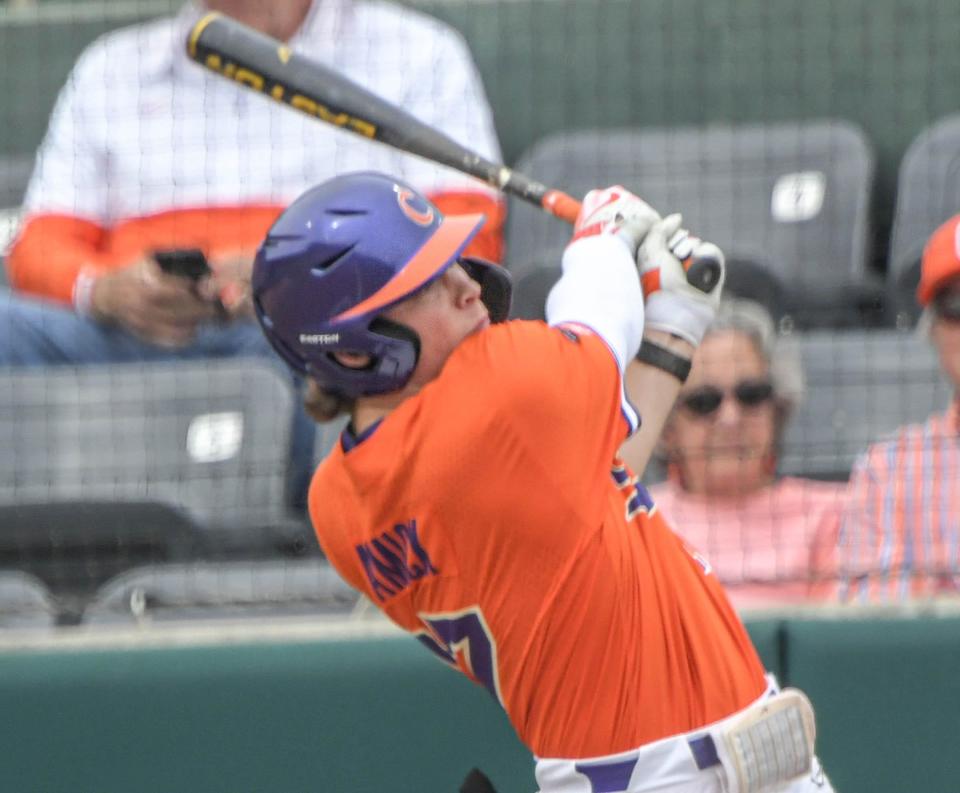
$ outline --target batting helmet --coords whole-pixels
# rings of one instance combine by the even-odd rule
[[[509,312],[511,285],[507,271],[483,260],[461,257],[461,253],[485,221],[482,215],[444,217],[430,201],[404,183],[378,173],[355,173],[339,176],[305,192],[281,214],[269,231],[256,256],[252,282],[254,310],[268,341],[294,370],[312,377],[321,387],[349,398],[402,389],[413,373],[419,356],[420,339],[411,328],[385,319],[380,314],[436,278],[457,261],[482,285],[481,298],[488,307],[492,323],[504,320]],[[347,368],[332,355],[337,351],[367,354],[371,364],[359,369]]]

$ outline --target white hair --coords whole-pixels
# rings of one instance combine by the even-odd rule
[[[802,399],[805,387],[803,369],[796,341],[792,336],[779,334],[775,323],[769,312],[758,302],[742,298],[731,297],[722,300],[715,318],[708,329],[706,335],[732,330],[746,334],[751,340],[767,367],[778,409],[778,433]]]

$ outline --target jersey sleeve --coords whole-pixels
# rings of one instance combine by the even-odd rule
[[[569,328],[588,328],[603,340],[621,375],[620,396],[621,408],[628,422],[631,433],[639,427],[639,417],[627,397],[622,380],[622,374],[639,349],[645,320],[643,298],[635,265],[625,244],[611,235],[600,235],[574,241],[563,253],[561,276],[549,293],[546,308],[547,320],[552,325]]]

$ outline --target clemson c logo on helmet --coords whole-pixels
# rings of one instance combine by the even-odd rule
[[[426,227],[432,224],[435,218],[435,214],[433,208],[428,205],[425,211],[418,210],[409,202],[416,197],[412,191],[405,189],[397,190],[398,204],[405,215],[416,224]]]

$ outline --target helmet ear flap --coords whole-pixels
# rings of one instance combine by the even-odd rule
[[[418,334],[410,327],[387,319],[382,316],[377,316],[370,322],[369,329],[375,333],[397,340],[399,344],[391,345],[390,352],[380,357],[375,366],[382,371],[389,369],[393,375],[402,378],[404,384],[412,375],[420,356],[421,348],[421,341]]]
[[[470,276],[481,285],[481,299],[488,309],[492,323],[504,322],[509,316],[512,299],[512,278],[509,272],[502,267],[473,257],[461,257],[459,263]]]

